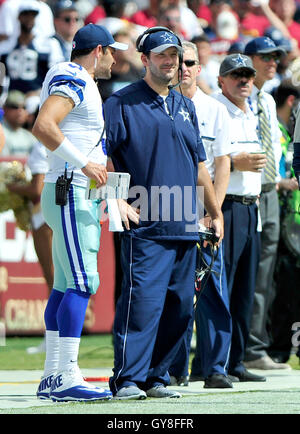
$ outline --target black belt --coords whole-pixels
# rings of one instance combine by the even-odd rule
[[[275,189],[276,187],[276,183],[266,183],[268,184],[263,184],[261,190],[262,193],[266,193],[271,191]]]
[[[226,200],[229,200],[239,202],[245,205],[251,205],[255,203],[257,199],[257,196],[247,196],[235,195],[227,194],[225,197]]]

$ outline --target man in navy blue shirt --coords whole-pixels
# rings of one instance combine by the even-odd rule
[[[122,237],[121,258],[123,277],[121,295],[117,303],[114,327],[115,362],[113,375],[110,379],[110,387],[115,399],[144,399],[148,397],[180,397],[180,393],[166,388],[169,383],[168,369],[184,338],[192,314],[196,255],[196,243],[199,239],[197,209],[197,186],[204,188],[204,205],[211,217],[211,224],[219,238],[223,238],[223,217],[216,199],[210,177],[204,163],[206,156],[200,136],[194,105],[189,99],[174,91],[171,84],[178,71],[179,59],[182,54],[181,41],[169,29],[155,28],[147,31],[137,40],[137,49],[142,53],[141,59],[146,70],[144,79],[128,86],[112,95],[105,104],[105,113],[107,137],[107,150],[112,159],[116,171],[127,172],[131,174],[131,187],[128,203],[121,203],[120,211],[127,230]]]

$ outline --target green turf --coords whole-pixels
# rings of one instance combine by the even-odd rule
[[[26,353],[26,348],[39,345],[42,341],[42,337],[7,337],[5,346],[0,346],[0,370],[28,370],[43,369],[45,354],[43,353],[30,355]],[[79,363],[81,368],[100,368],[113,367],[113,351],[112,334],[90,335],[82,336],[81,340],[79,358]],[[292,355],[289,361],[289,363],[293,369],[300,369],[299,360],[295,355]],[[194,356],[191,353],[191,358]]]
[[[31,354],[27,354],[26,350],[28,347],[40,345],[42,337],[7,337],[5,346],[0,346],[0,370],[28,370],[43,369],[45,356],[45,353]],[[81,368],[113,367],[113,350],[112,337],[109,333],[108,335],[90,335],[82,337],[81,342],[79,356],[79,363]]]

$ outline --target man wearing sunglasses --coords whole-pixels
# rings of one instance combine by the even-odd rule
[[[219,77],[219,85],[222,92],[215,97],[226,106],[230,117],[230,127],[232,144],[231,159],[231,172],[228,186],[222,209],[224,217],[224,252],[229,297],[230,301],[230,311],[232,318],[232,337],[228,373],[242,382],[249,381],[266,381],[265,377],[253,374],[247,370],[243,364],[245,350],[248,337],[256,279],[256,272],[259,260],[260,240],[257,200],[261,190],[261,172],[266,162],[265,156],[261,153],[260,146],[256,130],[257,120],[250,108],[247,99],[251,94],[256,73],[251,60],[248,56],[237,54],[232,54],[225,57],[220,66]]]
[[[282,153],[280,140],[281,136],[277,117],[275,101],[271,95],[262,90],[264,83],[274,77],[280,57],[286,54],[282,47],[278,46],[268,37],[259,37],[249,41],[245,48],[245,54],[250,56],[254,66],[257,71],[252,92],[249,98],[249,103],[257,120],[258,135],[262,146],[266,153],[267,162],[262,174],[262,183],[259,206],[262,227],[261,238],[260,260],[257,274],[253,308],[250,330],[245,357],[245,366],[249,368],[266,370],[271,369],[288,369],[290,365],[275,362],[269,357],[266,351],[269,345],[269,340],[266,326],[268,310],[271,302],[271,291],[280,230],[279,207],[277,190],[276,186],[280,179],[279,170],[279,165]]]
[[[63,57],[64,57],[65,61],[69,61],[72,48],[72,41],[75,34],[79,27],[79,15],[74,2],[70,0],[61,0],[56,4],[54,11],[54,23],[56,34],[55,32],[54,38],[58,40],[61,48]]]
[[[201,282],[202,292],[196,291],[197,301],[195,316],[197,334],[196,353],[193,359],[189,381],[199,381],[204,379],[204,388],[232,388],[232,383],[227,374],[228,362],[231,340],[231,317],[229,309],[225,266],[223,260],[223,243],[214,259],[210,246],[203,247],[205,243],[201,242],[201,253],[204,261],[209,264],[214,260],[213,270],[210,276],[204,278]],[[214,188],[218,202],[222,205],[226,192],[230,174],[230,166],[231,138],[229,129],[230,119],[225,106],[203,92],[197,85],[197,78],[201,71],[197,47],[194,43],[186,41],[182,44],[183,48],[182,81],[180,90],[186,97],[191,98],[195,106],[202,141],[204,145],[207,157],[205,164],[214,183]],[[187,345],[182,345],[169,371],[173,383],[180,385],[187,384],[189,357],[190,340],[188,339]],[[194,319],[190,323],[189,337],[191,337]],[[207,217],[203,223],[208,226]]]

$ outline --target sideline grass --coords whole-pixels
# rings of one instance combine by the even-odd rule
[[[6,337],[6,346],[0,346],[0,370],[27,370],[43,369],[45,356],[45,353],[33,354],[27,354],[26,350],[28,347],[40,345],[42,337]],[[81,368],[101,368],[113,367],[113,357],[114,359],[112,336],[111,334],[97,334],[95,335],[86,335],[82,336],[81,340],[79,356],[79,363]],[[300,370],[299,359],[293,354],[288,362],[292,368]],[[193,358],[193,353],[190,357]]]

